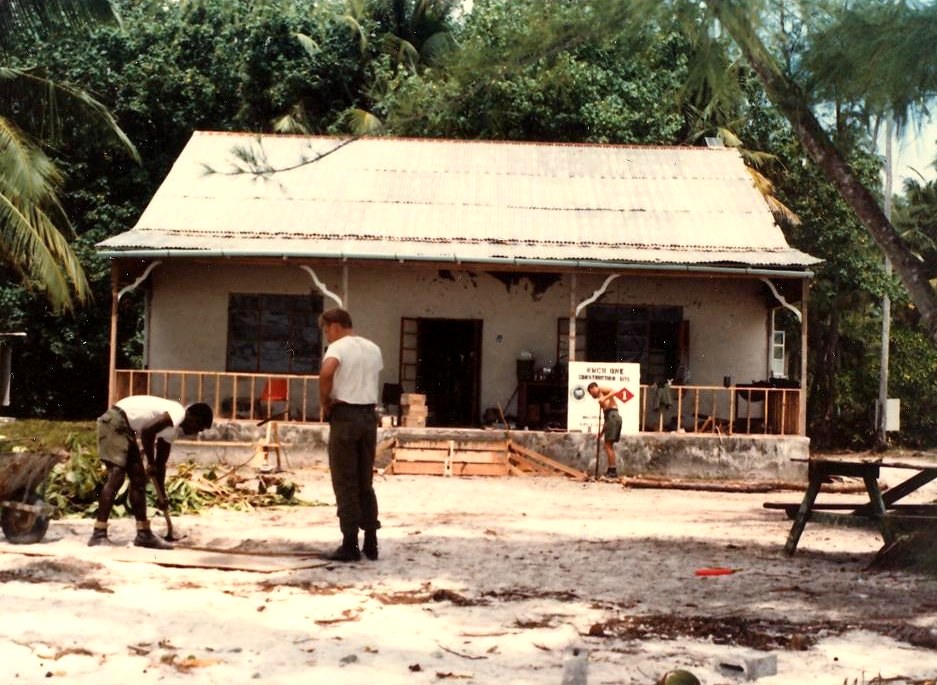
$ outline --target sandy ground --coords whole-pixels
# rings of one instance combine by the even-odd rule
[[[874,530],[809,524],[793,559],[781,553],[790,525],[782,512],[763,509],[763,501],[799,501],[799,493],[746,494],[628,489],[612,482],[579,483],[561,478],[458,478],[393,476],[376,478],[383,523],[380,560],[346,565],[295,556],[256,557],[266,572],[164,566],[172,557],[196,559],[198,552],[86,548],[90,520],[55,520],[42,544],[23,546],[0,543],[0,660],[7,683],[289,683],[352,685],[455,682],[560,685],[572,647],[587,650],[588,684],[653,683],[670,668],[687,668],[706,684],[739,682],[738,672],[718,668],[748,654],[777,656],[777,674],[758,679],[762,683],[922,683],[937,676],[937,581],[904,572],[866,570],[881,541]],[[303,485],[301,497],[324,505],[237,512],[216,510],[175,519],[190,545],[298,553],[332,549],[339,541],[328,474],[313,469],[293,474]],[[132,536],[132,520],[112,521],[112,538],[127,546]],[[705,566],[733,569],[730,575],[702,578],[694,573]],[[855,500],[857,496],[835,495],[827,499]]]

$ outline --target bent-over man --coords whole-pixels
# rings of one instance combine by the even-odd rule
[[[137,530],[134,545],[142,547],[163,549],[173,547],[152,533],[147,515],[146,492],[148,474],[152,476],[157,493],[157,507],[165,512],[169,505],[165,492],[166,466],[173,442],[179,435],[192,436],[211,427],[214,413],[208,404],[196,403],[185,407],[180,403],[159,397],[146,395],[137,395],[122,399],[97,419],[98,452],[107,469],[107,475],[99,500],[99,506],[93,532],[88,544],[94,546],[111,543],[107,534],[109,517],[117,494],[123,484],[125,477],[130,477],[129,499]],[[141,457],[141,445],[146,464]]]

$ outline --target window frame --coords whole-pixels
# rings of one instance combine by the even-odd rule
[[[281,293],[231,292],[228,296],[225,367],[227,373],[315,374],[320,371],[323,352],[323,337],[318,325],[318,318],[323,309],[323,297],[314,291],[307,293]],[[276,358],[278,350],[282,346],[283,358]]]

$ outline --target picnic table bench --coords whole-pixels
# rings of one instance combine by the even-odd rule
[[[923,522],[937,523],[937,504],[898,504],[900,500],[937,478],[937,463],[887,462],[880,458],[849,459],[812,457],[808,459],[793,459],[808,462],[808,484],[801,504],[765,502],[763,506],[770,509],[783,509],[794,521],[784,548],[786,555],[794,555],[807,521],[845,522],[866,520],[877,522],[885,544],[891,543],[895,538],[894,525],[902,522],[917,523]],[[827,504],[817,503],[817,497],[823,484],[831,481],[833,477],[854,477],[862,479],[868,496],[868,502]],[[915,472],[897,485],[882,492],[878,484],[881,468],[911,470]]]

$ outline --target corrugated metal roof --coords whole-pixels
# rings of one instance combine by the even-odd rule
[[[731,264],[801,268],[820,261],[789,246],[735,150],[725,148],[642,147],[378,138],[349,141],[336,138],[195,132],[133,229],[99,243],[99,251],[110,256],[134,256],[160,251],[189,251],[208,254],[477,261],[571,260],[655,264]],[[248,151],[260,168],[279,171],[252,175],[238,150]]]

